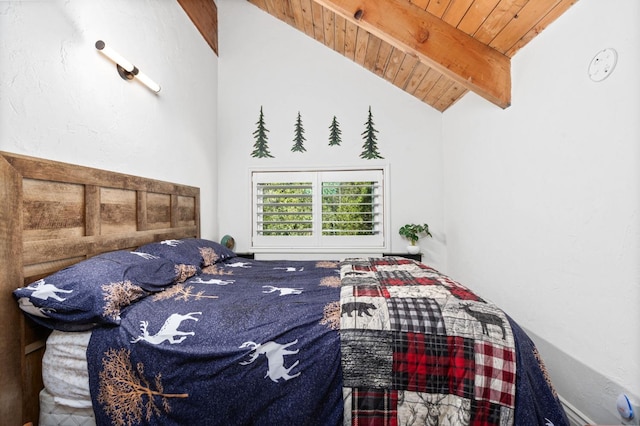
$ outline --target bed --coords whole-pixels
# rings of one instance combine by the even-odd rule
[[[264,261],[243,258],[220,244],[199,237],[198,188],[3,153],[0,169],[5,177],[1,205],[2,228],[9,236],[0,250],[11,261],[2,273],[3,323],[21,325],[2,329],[2,362],[15,367],[0,378],[3,389],[0,416],[10,424],[36,423],[61,425],[64,417],[74,416],[77,424],[176,424],[388,425],[403,424],[564,425],[568,423],[535,346],[508,315],[461,284],[425,264],[401,257],[346,258],[334,261]]]

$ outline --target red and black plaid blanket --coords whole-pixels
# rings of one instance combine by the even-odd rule
[[[341,341],[345,410],[344,424],[389,425],[405,424],[500,425],[513,424],[516,382],[516,359],[513,334],[506,315],[494,305],[485,301],[463,286],[428,266],[403,258],[402,257],[347,259],[341,263]]]

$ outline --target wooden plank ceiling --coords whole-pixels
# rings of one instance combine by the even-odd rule
[[[180,5],[194,24],[216,55],[218,54],[218,36],[217,7],[213,0],[177,0]]]
[[[470,90],[502,108],[511,105],[511,74],[510,59],[522,48],[578,0],[247,0],[252,4],[301,31],[438,110],[443,112]]]

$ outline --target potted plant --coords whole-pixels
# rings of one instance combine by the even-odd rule
[[[406,224],[399,229],[399,234],[409,240],[411,244],[407,248],[408,252],[412,254],[416,254],[420,251],[420,247],[417,244],[418,239],[421,238],[421,235],[430,237],[432,236],[429,230],[429,226],[425,223],[426,224]]]

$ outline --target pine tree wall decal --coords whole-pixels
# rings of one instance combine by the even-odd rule
[[[302,152],[306,151],[303,144],[305,140],[304,133],[304,129],[302,124],[301,115],[298,111],[297,122],[296,120],[295,131],[294,144],[290,151],[295,152]]]
[[[366,127],[364,132],[362,134],[364,141],[363,147],[363,151],[360,156],[361,158],[366,159],[380,159],[384,158],[379,154],[377,146],[377,136],[374,134],[379,132],[374,128],[374,124],[372,118],[371,106],[369,106],[368,118],[365,124]]]
[[[256,141],[253,146],[255,148],[251,154],[252,157],[263,158],[267,157],[269,158],[273,158],[268,149],[267,133],[269,130],[265,128],[263,109],[261,105],[259,119],[257,123],[257,129],[252,133]]]
[[[331,124],[329,127],[330,131],[329,142],[329,146],[331,146],[340,145],[342,141],[341,140],[341,131],[336,116],[334,116]]]

